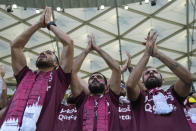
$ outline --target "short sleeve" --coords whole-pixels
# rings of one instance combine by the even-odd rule
[[[59,80],[63,83],[68,86],[71,82],[71,73],[65,73],[59,65],[59,68],[56,70],[55,70],[57,74]]]
[[[18,86],[19,84],[22,80],[28,71],[32,71],[26,66],[16,75],[15,76],[17,83]]]

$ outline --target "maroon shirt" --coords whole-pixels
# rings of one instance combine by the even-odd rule
[[[37,126],[36,130],[39,131],[53,131],[55,120],[56,116],[57,118],[57,113],[55,112],[58,112],[60,107],[61,101],[63,99],[65,92],[69,85],[71,81],[71,73],[64,73],[64,72],[60,66],[57,70],[52,70],[53,74],[52,78],[51,86],[46,93],[45,99],[44,102],[39,118],[37,122]],[[16,77],[17,85],[19,85],[19,84],[26,74],[27,72],[31,71],[26,65],[19,73],[19,74],[14,77]],[[5,114],[8,112],[6,111],[1,120],[1,125],[4,120],[5,116]],[[9,108],[8,106],[8,108],[7,111]]]
[[[136,123],[134,115],[132,110],[131,103],[131,102],[127,103],[120,103],[118,109],[119,115],[120,127],[120,131],[136,131]]]
[[[109,131],[120,131],[119,122],[118,106],[119,104],[119,95],[117,95],[111,90],[109,90],[109,92],[105,94],[106,98],[107,101],[109,105],[108,108],[108,121],[109,121],[108,123]],[[78,120],[79,122],[77,126],[77,131],[78,131],[82,130],[83,126],[82,128],[83,118],[83,111],[85,102],[87,101],[88,95],[86,95],[83,91],[76,99],[76,106],[78,110]]]
[[[148,91],[142,92],[141,93],[137,101],[132,102],[133,109],[136,121],[138,131],[191,131],[191,130],[186,119],[183,109],[183,103],[184,99],[179,96],[174,90],[173,87],[164,92],[167,94],[168,104],[172,104],[174,109],[173,109],[172,113],[171,113],[167,115],[157,115],[153,113],[154,111],[153,109],[154,103],[152,99],[152,95],[154,95]]]
[[[77,110],[75,105],[67,105],[61,104],[59,113],[58,114],[57,118],[55,122],[55,124],[54,131],[78,131],[77,128],[78,121]]]

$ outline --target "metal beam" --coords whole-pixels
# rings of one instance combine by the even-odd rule
[[[188,27],[189,23],[189,0],[186,0],[186,20],[187,28],[186,26],[187,38],[187,57],[188,61],[187,59],[188,70],[190,71],[190,65],[191,67],[190,63],[191,64],[189,52],[190,51],[189,42],[189,35],[190,37],[189,30],[189,25]]]

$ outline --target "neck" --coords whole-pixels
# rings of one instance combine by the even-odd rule
[[[38,72],[42,71],[43,72],[48,72],[54,70],[54,67],[50,67],[48,68],[40,68],[39,67]]]

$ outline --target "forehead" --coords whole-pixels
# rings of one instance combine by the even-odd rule
[[[158,72],[156,68],[149,68],[147,69],[143,72],[152,71],[157,71]]]
[[[95,76],[99,76],[103,77],[101,74],[97,73],[94,74],[90,76],[92,77]]]

